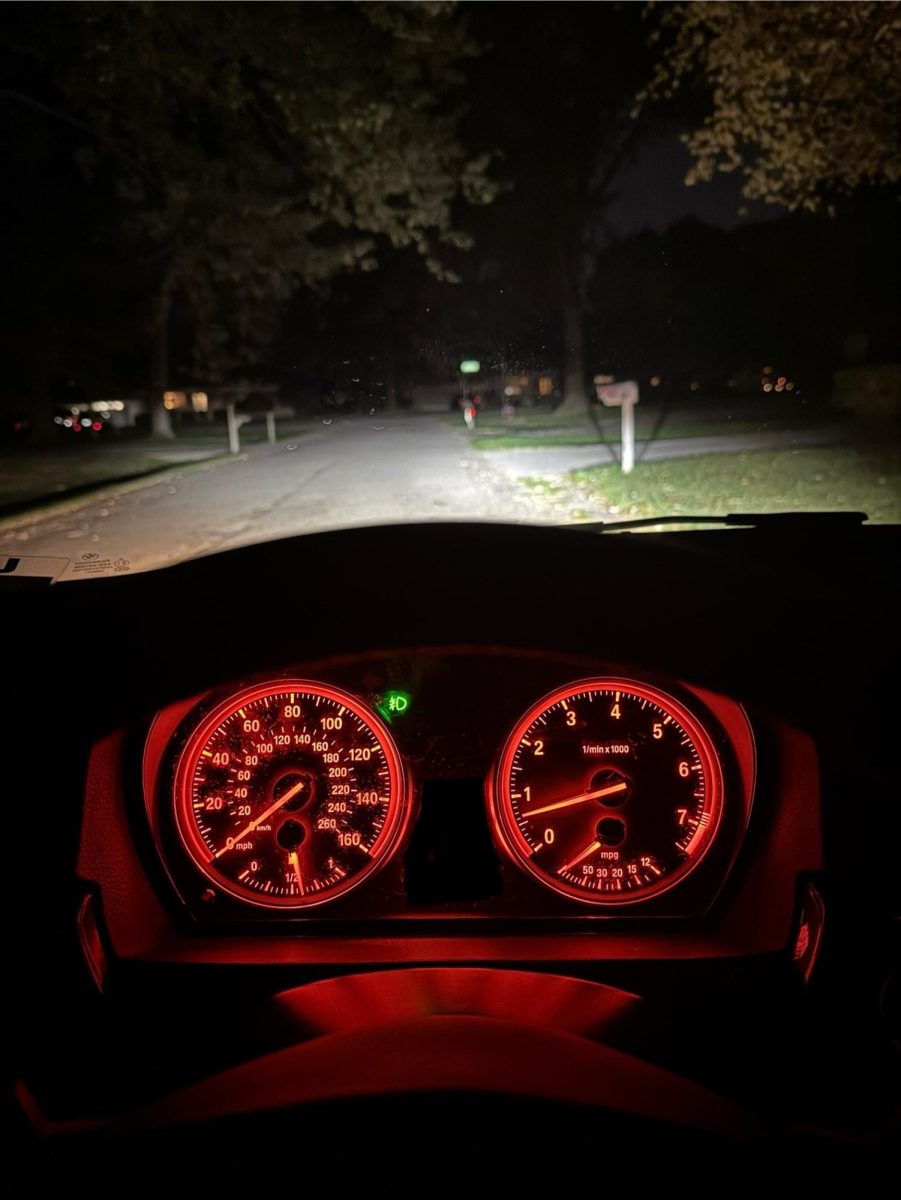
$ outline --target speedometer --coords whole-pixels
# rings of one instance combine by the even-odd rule
[[[328,901],[356,887],[387,862],[399,842],[408,814],[401,759],[383,722],[356,698],[328,685],[299,680],[282,680],[249,688],[217,704],[189,736],[176,765],[174,791],[175,824],[184,847],[196,866],[217,888],[252,904],[278,908],[305,908]]]
[[[694,870],[712,845],[721,819],[723,790],[722,769],[710,734],[685,704],[655,687],[626,679],[605,678],[581,681],[561,688],[537,702],[515,725],[501,753],[491,795],[492,816],[498,839],[516,862],[548,888],[566,896],[594,904],[630,904],[667,890]]]

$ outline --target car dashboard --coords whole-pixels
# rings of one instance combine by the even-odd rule
[[[14,709],[43,717],[20,723],[11,785],[22,864],[44,863],[45,879],[14,922],[20,1040],[14,1054],[16,1109],[39,1145],[90,1146],[98,1133],[132,1139],[298,1109],[324,1122],[334,1103],[401,1102],[404,1121],[455,1095],[478,1103],[550,1105],[743,1142],[798,1134],[805,1158],[834,1132],[878,1156],[891,1136],[895,1087],[892,963],[897,932],[884,715],[874,698],[891,667],[897,531],[808,522],[785,527],[642,536],[484,525],[357,529],[255,546],[133,577],[81,582],[8,597]],[[99,649],[87,650],[83,630],[104,629]]]
[[[89,763],[78,867],[118,956],[172,961],[328,963],[343,952],[378,962],[483,962],[494,959],[722,956],[782,949],[791,938],[799,880],[821,869],[817,757],[808,736],[765,713],[753,717],[735,699],[626,666],[574,656],[501,647],[415,647],[294,664],[280,674],[240,681],[167,705],[145,725],[117,730],[94,746]],[[505,748],[522,762],[504,769]]]

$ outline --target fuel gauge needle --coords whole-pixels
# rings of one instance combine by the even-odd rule
[[[595,840],[584,850],[569,862],[557,869],[559,873],[569,870],[602,846],[599,840]]]
[[[302,876],[299,864],[298,855],[296,851],[291,851],[288,856],[289,863],[293,866],[299,889],[300,896],[304,896],[304,889]]]

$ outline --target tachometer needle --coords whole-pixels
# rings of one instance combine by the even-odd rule
[[[572,860],[557,869],[559,873],[569,870],[595,851],[601,847],[601,842],[595,839],[591,844]]]
[[[615,784],[596,790],[580,794],[570,798],[541,807],[524,811],[522,815],[526,817],[532,816],[579,804],[593,799],[597,799],[624,791],[628,785],[624,780]]]
[[[231,849],[248,834],[252,832],[271,815],[286,804],[298,794],[306,784],[306,780],[302,779],[290,788],[274,803],[270,806],[259,816],[252,821],[237,834],[227,838],[225,846],[215,853],[214,858],[217,858]]]
[[[293,866],[298,885],[300,895],[303,896],[304,890],[303,881],[299,863],[298,855],[296,851],[290,851],[288,858],[289,862]]]

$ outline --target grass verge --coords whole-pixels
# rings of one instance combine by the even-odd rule
[[[614,515],[625,517],[689,514],[725,515],[731,512],[825,511],[829,510],[864,511],[873,522],[901,522],[901,450],[871,445],[720,454],[639,464],[628,477],[615,465],[571,471],[564,479],[588,492],[594,501]],[[531,478],[524,483],[536,490],[552,492],[561,486],[552,480]]]
[[[90,494],[100,488],[152,478],[163,473],[229,456],[227,437],[217,438],[215,431],[204,438],[178,436],[174,441],[96,444],[92,443],[83,447],[63,444],[46,447],[23,447],[18,451],[0,451],[0,518],[23,512],[30,506],[39,507]],[[241,431],[241,450],[265,443],[265,428]],[[278,443],[297,441],[311,433],[310,428],[278,428]]]
[[[0,530],[5,530],[37,520],[49,515],[57,516],[113,494],[120,495],[137,490],[188,472],[205,470],[229,463],[243,461],[244,455],[217,454],[199,459],[173,463],[161,463],[125,476],[106,477],[34,497],[22,502],[9,504],[0,510]]]
[[[83,450],[63,446],[44,450],[25,449],[17,454],[3,454],[0,458],[0,508],[14,503],[62,498],[72,491],[81,490],[123,478],[153,473],[174,464],[162,452],[157,456],[150,447],[105,448],[100,447]]]

